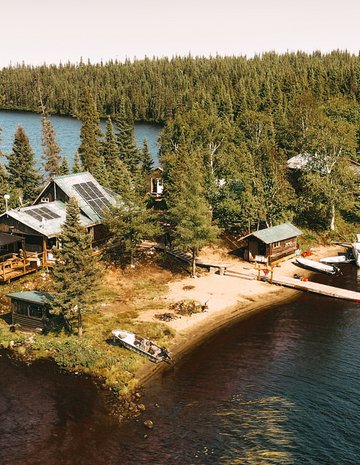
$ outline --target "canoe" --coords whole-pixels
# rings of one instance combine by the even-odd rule
[[[147,357],[147,358],[156,363],[163,361],[166,361],[171,359],[168,351],[164,348],[159,346],[153,342],[147,339],[128,331],[116,329],[111,331],[115,342],[119,343],[124,347],[130,350]]]
[[[355,260],[354,258],[350,258],[345,255],[339,255],[337,256],[327,257],[320,259],[320,263],[331,264],[346,263],[350,263],[354,261]]]
[[[316,271],[332,275],[337,273],[340,272],[339,268],[334,265],[327,264],[308,259],[302,258],[303,257],[299,257],[297,258],[296,259],[296,263],[303,267],[313,271]]]

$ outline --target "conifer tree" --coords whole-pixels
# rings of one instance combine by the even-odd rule
[[[56,134],[54,129],[50,120],[44,112],[42,118],[42,139],[43,155],[42,154],[43,161],[43,167],[45,171],[47,180],[53,177],[60,174],[62,161],[60,153],[60,148],[56,140]]]
[[[61,165],[59,167],[58,175],[66,175],[70,174],[70,171],[67,159],[68,158],[64,155],[62,159]]]
[[[173,169],[176,171],[172,173],[173,184],[170,192],[168,201],[169,207],[169,218],[174,230],[175,240],[175,244],[181,249],[187,251],[191,251],[192,259],[191,274],[195,278],[196,266],[196,258],[200,249],[212,240],[216,238],[218,231],[217,227],[212,225],[210,206],[206,199],[205,194],[201,154],[191,152],[186,150],[182,154],[180,161],[174,165]]]
[[[125,164],[128,169],[133,176],[138,173],[140,165],[140,156],[139,151],[136,145],[134,129],[133,125],[129,123],[124,111],[121,111],[118,115],[116,119],[116,126],[117,130],[116,139],[120,156],[120,158]]]
[[[86,88],[84,92],[79,115],[82,125],[80,135],[81,143],[79,149],[79,154],[84,170],[94,174],[99,171],[99,167],[101,155],[100,150],[100,144],[101,132],[99,122],[99,115],[94,98],[89,88]]]
[[[83,327],[82,317],[84,312],[89,311],[91,304],[94,300],[95,289],[99,281],[99,269],[97,261],[92,252],[91,244],[92,240],[91,236],[80,223],[80,210],[77,202],[75,198],[71,198],[67,205],[66,214],[66,220],[62,227],[62,231],[60,237],[61,247],[55,251],[56,261],[53,269],[54,281],[54,300],[52,306],[53,312],[63,316],[68,330],[72,332],[74,323],[77,325],[77,335],[82,337]]]
[[[79,153],[77,150],[74,155],[72,170],[72,173],[76,174],[84,171],[80,158]]]
[[[141,160],[140,160],[142,172],[146,175],[150,174],[154,166],[154,163],[153,158],[150,152],[147,139],[145,138],[143,142],[143,146],[141,154]]]
[[[16,131],[14,137],[14,141],[11,153],[7,155],[8,164],[7,166],[7,170],[9,174],[9,184],[10,188],[15,190],[20,193],[24,202],[32,202],[35,198],[40,188],[40,176],[38,171],[35,166],[34,157],[34,153],[32,149],[28,138],[22,126],[19,126]]]
[[[120,241],[124,252],[130,256],[130,263],[132,267],[134,263],[134,254],[137,248],[144,239],[151,239],[160,231],[155,222],[150,210],[146,209],[147,198],[136,192],[134,188],[130,188],[123,191],[121,198],[117,205],[111,206],[104,216],[104,223],[112,234],[115,241]]]
[[[102,148],[104,163],[106,167],[108,188],[119,194],[125,189],[131,188],[131,177],[129,172],[123,161],[120,158],[119,150],[117,145],[111,118],[108,117],[106,125],[105,137],[102,144]]]

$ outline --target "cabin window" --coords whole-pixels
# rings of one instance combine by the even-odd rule
[[[288,247],[293,245],[293,242],[291,241],[287,242],[286,241],[285,246]]]
[[[43,315],[43,310],[42,306],[36,305],[30,305],[29,308],[29,316],[32,317],[36,318],[41,319]]]
[[[17,302],[16,307],[16,313],[22,315],[28,315],[28,304],[24,302]]]
[[[275,242],[271,245],[273,245],[273,248],[277,248],[280,247],[281,243],[278,241],[276,242]]]
[[[44,197],[42,198],[41,199],[41,203],[46,203],[50,202],[50,201],[49,197]]]

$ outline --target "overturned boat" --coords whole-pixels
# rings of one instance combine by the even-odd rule
[[[169,353],[166,349],[157,345],[151,341],[147,339],[137,335],[131,332],[124,330],[115,329],[111,331],[115,342],[119,343],[124,347],[135,352],[147,357],[152,361],[156,363],[163,361],[171,360]]]
[[[297,257],[299,258],[296,258],[296,263],[303,267],[312,271],[316,271],[328,274],[333,275],[340,272],[339,268],[332,264],[328,264],[317,262],[313,260],[307,259],[301,257]]]

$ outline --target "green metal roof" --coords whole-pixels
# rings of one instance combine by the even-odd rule
[[[266,244],[269,244],[280,241],[295,237],[302,234],[302,231],[301,231],[289,222],[287,222],[282,224],[272,227],[257,231],[253,232],[248,236],[253,236],[257,238]]]
[[[53,298],[51,294],[46,293],[38,291],[26,291],[22,292],[18,292],[7,294],[6,296],[11,298],[11,299],[27,301],[28,302],[35,303],[43,305],[45,304],[49,304]]]

